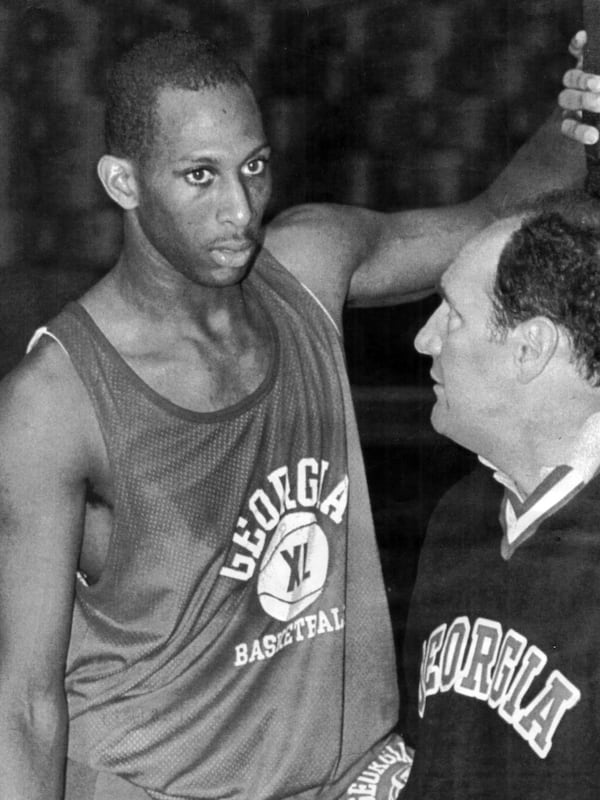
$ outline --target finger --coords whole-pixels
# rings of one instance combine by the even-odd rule
[[[569,52],[574,58],[580,59],[583,55],[583,50],[587,42],[587,36],[585,31],[581,30],[576,33],[571,40],[569,44]]]
[[[583,91],[596,92],[600,92],[600,76],[590,73],[585,72],[579,69],[571,69],[563,74],[563,85],[568,89],[573,89]]]
[[[588,145],[596,143],[599,138],[599,131],[594,127],[583,124],[574,119],[564,119],[561,125],[561,132],[568,137],[582,144]]]
[[[585,92],[572,89],[564,89],[559,93],[558,100],[559,105],[562,109],[570,112],[584,110],[596,113],[600,113],[600,94],[589,92]]]

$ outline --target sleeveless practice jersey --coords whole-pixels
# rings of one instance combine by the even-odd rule
[[[65,347],[92,400],[106,444],[115,487],[114,525],[105,568],[97,584],[78,583],[66,679],[70,718],[69,757],[141,785],[155,798],[333,798],[340,794],[345,781],[373,756],[367,751],[395,726],[398,705],[393,642],[339,332],[321,305],[285,270],[264,251],[244,284],[261,305],[271,329],[271,368],[261,387],[235,406],[209,414],[182,409],[155,393],[130,369],[79,304],[70,304],[47,328]]]
[[[508,547],[499,520],[503,489],[481,468],[450,491],[433,516],[421,555],[406,642],[412,740],[416,745],[415,762],[402,800],[596,800],[600,795],[600,478],[595,478],[572,496],[566,494],[556,510],[546,516],[543,494],[536,490],[523,508],[525,522],[529,505],[537,501],[540,525]],[[565,481],[560,467],[548,480]],[[557,498],[551,489],[547,502]]]

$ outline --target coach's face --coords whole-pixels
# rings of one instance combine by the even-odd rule
[[[513,351],[508,340],[493,338],[490,323],[492,312],[491,292],[501,251],[519,222],[509,221],[493,225],[470,242],[444,274],[441,283],[441,303],[415,338],[415,347],[420,353],[431,356],[433,360],[431,372],[436,398],[431,420],[436,430],[475,452],[493,459],[493,443],[501,438],[514,414]]]
[[[149,242],[175,270],[194,282],[205,286],[223,286],[239,282],[247,272],[258,245],[263,214],[270,195],[269,149],[264,132],[260,113],[250,90],[244,86],[224,86],[197,91],[164,88],[157,98],[157,120],[151,157],[138,169],[138,204],[135,210],[141,228]]]

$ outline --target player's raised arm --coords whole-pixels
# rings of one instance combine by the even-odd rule
[[[7,800],[62,800],[68,724],[64,690],[65,662],[70,632],[75,578],[83,524],[88,447],[83,429],[81,396],[72,390],[76,379],[69,379],[70,364],[56,343],[38,348],[0,384],[0,754],[0,797]]]
[[[513,206],[549,191],[583,186],[585,174],[585,157],[579,141],[561,134],[561,113],[557,110],[521,148],[489,188],[473,200],[453,206],[386,214],[357,208],[331,205],[308,205],[290,209],[275,219],[267,230],[266,245],[281,262],[311,287],[334,314],[339,315],[346,299],[352,305],[386,305],[410,301],[433,290],[441,273],[469,238]]]

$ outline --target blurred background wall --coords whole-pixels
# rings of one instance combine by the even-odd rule
[[[169,28],[192,28],[224,41],[243,64],[257,91],[274,151],[275,188],[269,216],[297,201],[334,201],[391,210],[468,200],[488,184],[553,107],[563,71],[571,65],[567,43],[580,24],[580,4],[569,0],[38,0],[6,0],[0,3],[0,311],[0,376],[16,363],[32,330],[99,277],[112,264],[120,242],[120,215],[103,194],[95,176],[95,163],[103,150],[102,128],[105,75],[111,60],[141,35]],[[441,492],[471,465],[470,457],[429,430],[429,364],[412,352],[413,336],[437,301],[431,300],[392,309],[352,310],[345,322],[349,366],[356,397],[381,552],[399,644],[420,542],[428,514]]]

